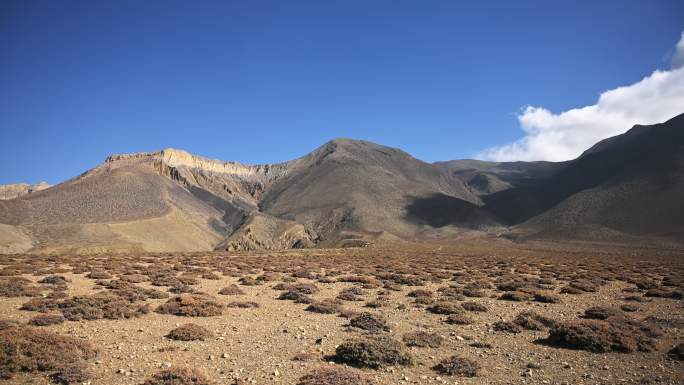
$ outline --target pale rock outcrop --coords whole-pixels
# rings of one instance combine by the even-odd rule
[[[49,188],[51,185],[45,182],[41,182],[37,184],[32,184],[20,183],[14,184],[0,185],[0,199],[5,200],[13,199],[18,197]]]

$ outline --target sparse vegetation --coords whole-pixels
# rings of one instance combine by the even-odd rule
[[[321,367],[310,372],[299,379],[298,385],[373,385],[374,383],[371,379],[367,378],[363,373],[343,367]]]
[[[204,317],[217,316],[222,314],[223,310],[223,306],[213,298],[208,296],[191,294],[183,294],[181,295],[170,299],[165,303],[156,308],[156,313],[179,315],[179,316]]]
[[[183,368],[173,368],[161,371],[148,378],[142,385],[211,385],[215,384],[214,382],[209,380],[203,373],[195,369]]]
[[[403,335],[402,339],[407,346],[424,347],[439,348],[442,344],[444,339],[439,335],[435,333],[431,333],[422,331],[407,333]]]
[[[170,339],[180,341],[187,341],[204,340],[212,336],[212,333],[206,328],[196,324],[192,323],[188,323],[180,326],[170,331],[167,337]]]
[[[548,339],[549,343],[562,347],[589,351],[597,353],[615,352],[628,353],[639,351],[648,352],[654,350],[655,346],[654,334],[646,328],[643,328],[628,322],[610,322],[590,320],[576,322],[562,323],[551,329]]]
[[[413,362],[413,358],[403,347],[399,342],[389,337],[370,337],[368,338],[358,339],[345,341],[336,348],[335,359],[340,362],[359,367],[378,368],[389,365],[411,365]]]
[[[473,377],[477,376],[480,366],[477,362],[467,358],[456,356],[455,355],[439,362],[433,369],[441,374],[465,377]]]
[[[62,336],[47,331],[26,327],[10,327],[0,331],[0,378],[9,379],[19,372],[44,372],[54,375],[59,379],[72,379],[76,377],[81,381],[87,379],[87,372],[83,370],[86,361],[95,357],[97,352],[91,345],[84,341],[71,337]]]
[[[385,318],[378,314],[363,312],[350,320],[350,325],[356,328],[364,330],[371,333],[377,333],[387,331],[389,331],[389,328],[385,319]]]

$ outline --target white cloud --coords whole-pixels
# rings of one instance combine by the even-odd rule
[[[684,32],[676,47],[672,62],[672,69],[663,71],[657,70],[637,83],[602,92],[596,104],[566,111],[556,114],[542,107],[526,106],[518,116],[521,127],[526,135],[520,140],[501,146],[491,148],[478,153],[476,158],[497,161],[529,161],[538,160],[561,161],[575,158],[587,149],[600,140],[623,133],[636,124],[653,124],[662,122],[684,112]]]
[[[673,55],[671,65],[673,69],[675,69],[684,67],[684,33],[683,31],[681,37],[675,48],[675,51]]]

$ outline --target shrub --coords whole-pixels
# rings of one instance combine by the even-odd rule
[[[278,298],[280,300],[292,300],[297,303],[302,303],[309,304],[313,302],[313,299],[305,294],[295,291],[291,291],[287,291],[282,293]]]
[[[671,349],[669,350],[667,354],[670,359],[680,361],[684,361],[684,343],[679,343]]]
[[[307,352],[302,352],[294,355],[292,358],[293,361],[305,362],[310,361],[320,361],[321,359],[321,354],[315,351],[309,351]]]
[[[680,299],[684,298],[684,292],[679,290],[652,289],[649,289],[645,294],[646,297],[671,298],[669,299]]]
[[[408,297],[412,297],[416,298],[423,297],[432,297],[433,293],[430,291],[422,289],[411,290],[407,295]]]
[[[298,292],[300,293],[309,295],[314,294],[319,291],[318,287],[316,285],[308,283],[298,283],[300,284],[287,285],[287,290]]]
[[[111,279],[112,275],[104,271],[91,271],[90,273],[86,275],[86,278],[95,279]]]
[[[462,308],[468,311],[475,312],[486,312],[489,310],[487,306],[483,304],[475,302],[465,302],[461,304]]]
[[[228,302],[227,307],[232,308],[258,308],[259,304],[255,302],[251,301],[233,301],[229,303]]]
[[[474,343],[469,344],[469,346],[477,348],[486,349],[491,349],[494,347],[491,344],[482,342],[472,342]]]
[[[87,364],[80,362],[62,368],[54,374],[50,376],[53,383],[60,384],[66,384],[64,385],[79,383],[83,383],[87,381],[92,375],[89,370]]]
[[[337,298],[341,300],[350,301],[361,301],[363,300],[360,296],[364,295],[365,293],[361,288],[357,287],[349,287],[351,288],[346,288],[341,291],[338,295]]]
[[[84,341],[75,338],[63,336],[39,329],[24,327],[12,327],[0,331],[0,374],[0,378],[9,379],[18,371],[27,372],[55,372],[69,378],[75,367],[83,365],[85,361],[94,358],[97,352],[91,345]]]
[[[515,301],[519,301],[519,302],[532,300],[534,297],[530,294],[525,292],[517,291],[509,291],[511,292],[506,292],[502,294],[502,295],[498,298],[502,300]]]
[[[504,332],[509,333],[520,333],[522,330],[521,326],[513,322],[507,321],[499,321],[495,323],[494,322],[493,329],[496,331]]]
[[[477,289],[469,288],[463,290],[463,295],[466,297],[483,297],[486,295],[485,291]]]
[[[456,325],[466,325],[473,324],[474,320],[468,316],[464,314],[451,314],[446,318],[445,322],[449,324]]]
[[[513,321],[516,324],[527,330],[544,330],[548,328],[554,327],[557,322],[549,318],[543,316],[535,312],[531,311],[524,311],[519,313]]]
[[[341,311],[341,307],[339,303],[333,300],[327,299],[328,300],[316,301],[311,303],[305,310],[311,312],[325,314],[333,314]]]
[[[240,284],[246,286],[255,286],[263,284],[263,281],[258,280],[252,277],[246,276],[248,277],[243,277],[239,279]]]
[[[585,310],[583,317],[588,319],[592,319],[605,320],[611,317],[621,316],[623,314],[619,310],[612,308],[597,306],[591,307]]]
[[[118,319],[138,317],[149,312],[149,307],[146,305],[137,305],[113,295],[103,294],[96,294],[88,296],[76,296],[59,303],[58,307],[66,319],[71,321],[86,320],[109,319]]]
[[[441,374],[449,375],[453,375],[465,377],[476,377],[480,366],[477,362],[470,359],[454,355],[442,361],[433,367],[434,370]]]
[[[38,283],[54,285],[66,285],[66,284],[71,281],[62,276],[56,275],[52,275],[46,277],[39,281],[38,282]]]
[[[361,373],[351,369],[343,367],[334,367],[321,367],[310,372],[299,379],[297,385],[372,385],[375,383],[372,380],[366,377]]]
[[[389,327],[388,327],[385,319],[380,315],[373,314],[373,313],[364,312],[350,320],[350,325],[357,328],[373,333],[377,333],[385,331],[389,331]]]
[[[4,278],[0,279],[0,297],[37,297],[41,295],[42,290],[35,286],[31,285],[31,281],[21,277],[11,277],[9,278]]]
[[[337,361],[354,366],[362,367],[377,368],[389,365],[411,365],[414,360],[399,342],[389,337],[378,337],[350,340],[344,342],[338,346],[334,357]]]
[[[182,295],[170,299],[156,308],[155,312],[163,314],[171,314],[181,316],[208,317],[221,315],[223,311],[223,306],[213,298],[209,296],[196,294],[180,294]]]
[[[211,385],[215,382],[209,381],[204,374],[195,369],[185,368],[173,368],[161,371],[148,378],[142,385]]]
[[[60,314],[43,314],[33,317],[28,323],[35,326],[45,326],[59,324],[65,322],[65,318]]]
[[[242,295],[246,293],[236,285],[232,283],[232,285],[225,287],[220,290],[218,294],[225,295]]]
[[[408,333],[403,335],[402,339],[407,346],[423,347],[427,347],[436,348],[442,345],[443,339],[440,335],[433,333],[426,332],[422,331]]]
[[[444,314],[446,315],[463,313],[464,311],[463,307],[455,303],[449,302],[440,302],[428,307],[427,310],[432,313],[437,314]]]
[[[33,298],[21,305],[20,310],[43,312],[43,313],[58,309],[59,307],[59,302],[54,299],[48,298]]]
[[[193,323],[189,323],[180,326],[170,331],[166,337],[173,340],[184,341],[204,340],[211,337],[212,333],[207,329],[199,325]]]
[[[572,349],[585,350],[597,353],[614,352],[630,353],[636,351],[643,351],[648,352],[655,349],[655,341],[648,334],[652,334],[638,326],[627,322],[610,322],[590,320],[577,322],[563,323],[551,329],[547,341],[553,345]]]
[[[560,297],[554,294],[545,292],[536,292],[532,295],[534,295],[534,301],[538,302],[547,303],[560,303],[561,300]]]

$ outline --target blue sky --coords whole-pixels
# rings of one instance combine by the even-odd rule
[[[601,92],[639,81],[658,69],[668,69],[684,25],[684,2],[676,0],[557,1],[380,1],[67,1],[0,1],[0,183],[63,181],[101,163],[109,153],[151,151],[173,146],[207,157],[251,163],[284,161],[302,155],[334,137],[352,137],[398,147],[427,162],[472,157],[488,148],[514,142],[524,135],[517,115],[525,105],[538,105],[555,112],[595,103]]]

